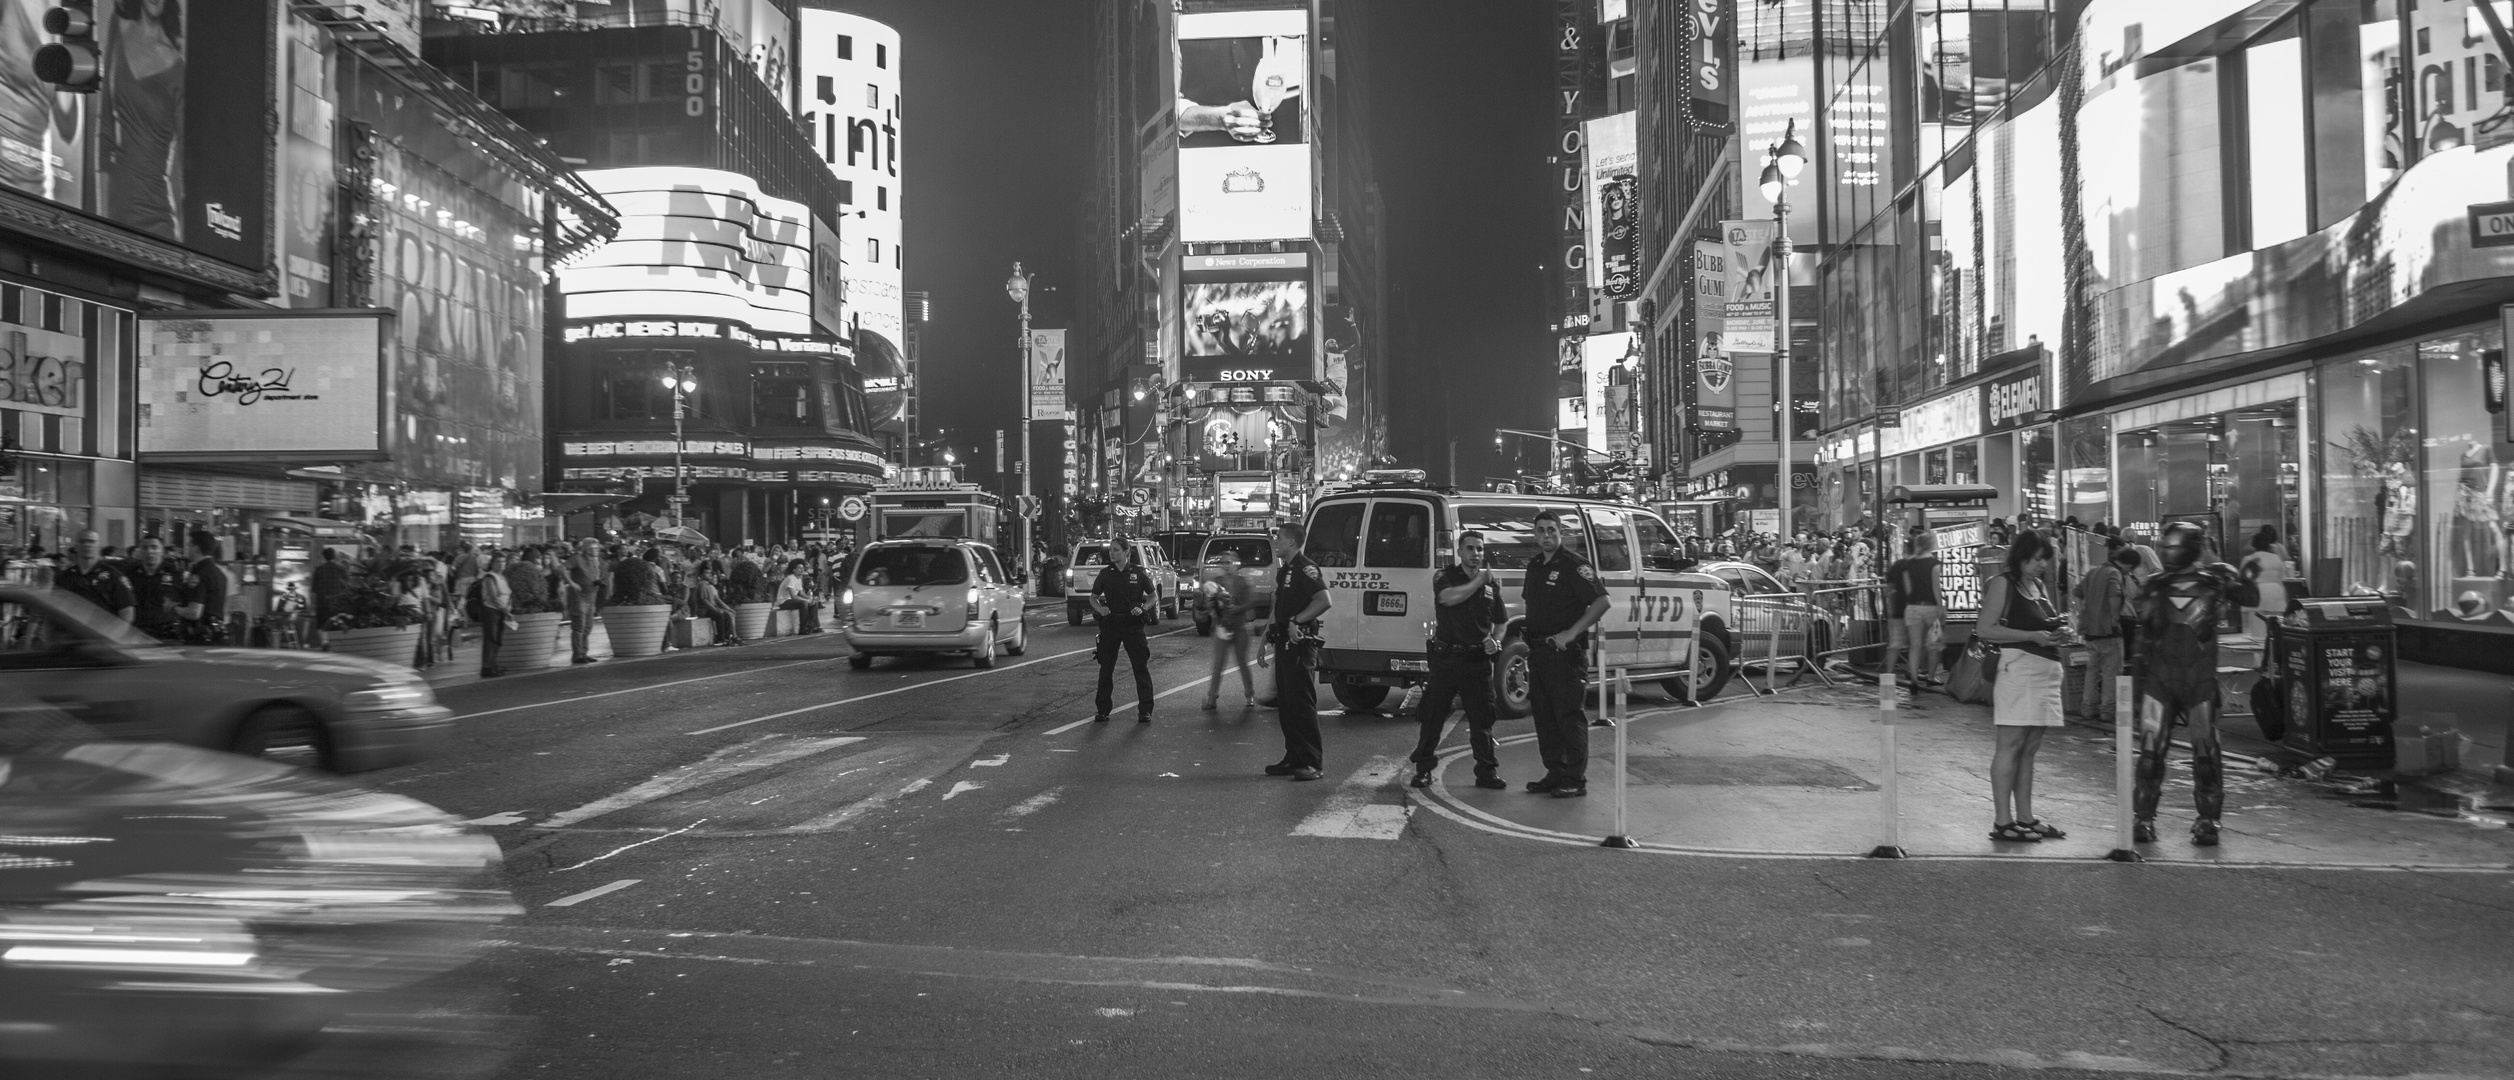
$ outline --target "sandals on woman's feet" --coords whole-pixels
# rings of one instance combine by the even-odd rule
[[[2058,828],[2038,819],[2022,819],[2016,823],[2034,832],[2042,839],[2055,840],[2066,839],[2066,833]]]
[[[2022,822],[2012,822],[1997,826],[1990,832],[1990,840],[2001,842],[2039,842],[2044,835]]]

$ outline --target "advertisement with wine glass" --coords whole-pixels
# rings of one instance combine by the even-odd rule
[[[1187,242],[1206,242],[1306,238],[1311,228],[1313,198],[1310,158],[1307,142],[1308,13],[1304,7],[1263,10],[1191,13],[1179,16],[1175,50],[1177,97],[1174,106],[1180,149],[1180,236]]]

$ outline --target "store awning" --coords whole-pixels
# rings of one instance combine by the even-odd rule
[[[1929,485],[1899,485],[1890,489],[1888,502],[1903,504],[1939,504],[1987,502],[2000,496],[1997,489],[1987,485],[1967,485],[1933,484]]]
[[[318,536],[337,537],[355,537],[364,535],[354,523],[339,520],[275,514],[264,514],[257,520],[265,526]]]
[[[624,494],[558,493],[545,492],[537,497],[543,513],[548,516],[563,516],[595,507],[621,502],[631,497]]]

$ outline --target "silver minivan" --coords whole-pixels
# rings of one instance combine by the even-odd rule
[[[854,615],[843,635],[853,650],[849,665],[863,670],[878,656],[917,653],[967,654],[979,668],[993,668],[999,648],[1004,655],[1021,656],[1027,651],[1027,629],[1022,588],[1011,580],[991,546],[961,538],[921,538],[876,541],[862,550],[839,602]]]

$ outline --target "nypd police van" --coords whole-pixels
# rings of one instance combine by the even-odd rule
[[[1717,693],[1734,671],[1736,607],[1729,582],[1690,570],[1674,533],[1656,513],[1640,506],[1564,496],[1455,491],[1424,486],[1415,472],[1399,482],[1362,484],[1321,496],[1309,512],[1305,553],[1318,567],[1334,602],[1322,620],[1319,673],[1347,709],[1374,710],[1394,692],[1428,680],[1427,642],[1434,620],[1433,576],[1450,561],[1459,532],[1473,529],[1487,537],[1487,559],[1501,585],[1509,618],[1495,674],[1497,709],[1506,718],[1528,713],[1527,645],[1522,632],[1524,567],[1537,552],[1532,519],[1549,508],[1562,518],[1566,545],[1593,564],[1613,603],[1596,628],[1603,666],[1659,679],[1670,694],[1684,696],[1688,665],[1704,698]]]

